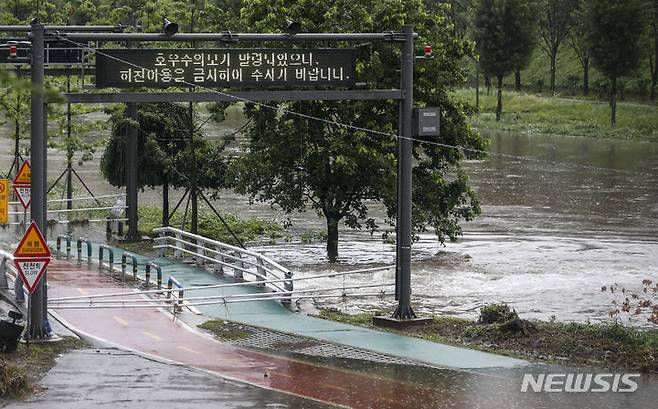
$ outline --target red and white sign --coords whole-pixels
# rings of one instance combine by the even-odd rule
[[[51,253],[44,238],[35,222],[32,222],[25,233],[14,253],[14,262],[23,282],[27,289],[29,294],[32,294],[36,288],[50,260]]]
[[[13,181],[13,188],[16,195],[23,206],[26,210],[29,206],[31,201],[31,167],[28,161],[24,161],[15,177]]]
[[[29,208],[31,201],[31,186],[19,185],[13,185],[14,192],[25,209]]]

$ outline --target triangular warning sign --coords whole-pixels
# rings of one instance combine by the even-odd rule
[[[14,253],[14,258],[23,258],[27,257],[40,258],[50,258],[51,254],[46,242],[35,222],[33,221],[28,228]]]
[[[14,262],[29,295],[33,293],[42,277],[45,270],[49,262],[49,258],[15,258]]]
[[[26,209],[28,208],[31,202],[31,186],[27,185],[13,185],[13,189],[22,205]]]
[[[31,185],[31,167],[29,161],[24,161],[14,179],[13,182],[14,185]]]

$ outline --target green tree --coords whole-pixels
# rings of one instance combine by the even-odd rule
[[[234,166],[236,190],[250,195],[251,199],[269,202],[289,212],[310,208],[326,219],[327,229],[327,253],[329,261],[336,261],[338,254],[338,229],[341,222],[351,228],[377,228],[367,206],[376,202],[384,203],[391,223],[397,212],[396,187],[397,130],[398,106],[395,101],[374,101],[334,102],[312,101],[268,104],[284,110],[278,111],[256,104],[247,104],[245,111],[253,123],[248,129],[249,143],[244,156]],[[331,0],[319,3],[313,0],[291,1],[247,0],[241,13],[245,30],[262,32],[279,32],[286,17],[301,20],[304,30],[311,32],[378,32],[399,28],[406,23],[414,23],[420,35],[418,44],[434,44],[435,59],[416,65],[414,96],[418,104],[441,107],[441,143],[483,150],[485,142],[467,126],[464,108],[448,97],[448,84],[463,84],[466,76],[459,62],[473,51],[470,44],[454,36],[446,21],[443,6],[429,13],[420,0],[408,2],[368,0],[364,1]],[[461,232],[458,221],[472,219],[479,211],[478,203],[458,162],[465,157],[480,157],[476,153],[427,144],[414,143],[414,155],[418,165],[414,169],[414,223],[417,232],[432,226],[441,241],[456,238]],[[399,48],[389,44],[371,43],[362,46],[357,68],[359,78],[374,88],[397,88],[399,83]],[[339,124],[376,130],[381,134],[343,127]],[[316,117],[330,122],[317,121],[308,117]],[[425,138],[429,141],[440,141],[435,138]]]
[[[586,36],[586,40],[590,50],[593,65],[609,79],[610,87],[611,124],[616,125],[616,109],[617,87],[619,78],[629,74],[638,66],[641,55],[640,41],[644,28],[643,12],[641,0],[628,0],[624,1],[610,0],[589,0],[587,4],[587,18],[590,29]]]
[[[500,120],[502,109],[502,85],[504,77],[514,71],[515,67],[523,68],[529,61],[535,40],[536,8],[534,1],[510,0],[479,0],[475,7],[475,17],[474,21],[475,37],[480,58],[480,64],[486,73],[497,78],[498,87],[496,119]]]
[[[539,29],[542,47],[549,57],[550,63],[550,87],[551,95],[555,95],[556,91],[555,80],[556,82],[557,58],[559,48],[563,42],[568,36],[574,24],[575,13],[579,2],[578,0],[542,0],[540,7]]]
[[[658,0],[648,0],[649,20],[646,33],[647,51],[648,64],[650,69],[650,100],[656,100],[656,91],[658,84]]]
[[[20,140],[25,138],[29,131],[30,119],[30,93],[31,93],[29,81],[24,78],[16,77],[15,73],[5,71],[4,69],[0,71],[1,75],[0,82],[0,107],[4,113],[3,123],[9,123],[13,129],[14,147],[14,159],[12,167],[7,174],[8,178],[12,172],[17,172],[21,162]]]
[[[138,110],[138,119],[136,124],[125,118],[125,107],[121,106],[113,111],[111,116],[112,134],[101,159],[101,170],[106,179],[114,186],[124,186],[126,177],[124,166],[126,139],[126,127],[130,125],[138,126],[138,187],[163,187],[163,225],[168,225],[169,217],[169,186],[190,188],[191,181],[195,179],[198,189],[221,189],[225,184],[226,165],[220,155],[227,144],[216,145],[209,143],[197,129],[191,144],[189,128],[190,119],[188,108],[179,104],[159,103],[157,104],[141,104]],[[207,161],[208,157],[216,158],[211,162]],[[195,130],[198,122],[194,116]]]
[[[569,36],[570,44],[574,51],[583,71],[583,95],[585,96],[589,95],[589,82],[590,54],[589,45],[586,36],[589,31],[589,21],[587,17],[586,8],[587,0],[579,0],[578,5],[575,9],[572,29],[570,31]]]

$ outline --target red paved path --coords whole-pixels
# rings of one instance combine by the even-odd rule
[[[454,395],[442,391],[362,373],[327,367],[260,353],[221,343],[184,325],[158,309],[148,308],[116,309],[55,309],[56,313],[78,330],[121,346],[157,357],[213,372],[230,378],[281,391],[346,406],[358,408],[414,408],[465,407],[463,403],[454,401]],[[49,298],[122,291],[121,283],[99,273],[93,268],[89,270],[64,261],[53,261],[48,270]]]

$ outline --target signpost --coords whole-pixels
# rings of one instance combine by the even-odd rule
[[[28,317],[31,317],[32,299],[32,295],[36,289],[43,275],[50,260],[51,253],[44,238],[34,220],[28,228],[23,236],[14,253],[14,263],[28,293]],[[31,337],[31,327],[28,322],[28,337]]]
[[[9,184],[9,179],[0,179],[0,224],[4,225],[8,224],[8,206]]]
[[[121,88],[142,87],[188,87],[192,84],[206,87],[271,86],[336,86],[349,87],[354,85],[356,81],[355,69],[357,52],[355,48],[283,49],[255,48],[248,49],[229,48],[231,49],[103,49],[96,53],[96,88],[113,87]]]

